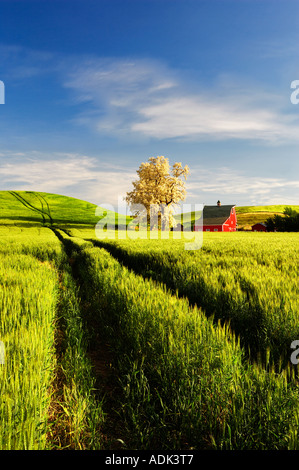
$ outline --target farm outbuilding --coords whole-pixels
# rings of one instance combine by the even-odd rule
[[[232,232],[237,230],[237,218],[235,209],[235,205],[221,205],[220,201],[218,201],[216,206],[204,206],[203,213],[203,226],[202,231],[218,232]],[[198,231],[201,230],[200,226],[195,223],[194,227],[194,231]]]
[[[257,223],[252,226],[252,231],[259,232],[265,232],[269,231],[267,229],[267,225],[264,223]]]

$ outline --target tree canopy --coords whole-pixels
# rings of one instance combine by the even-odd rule
[[[266,221],[267,229],[270,231],[277,230],[275,231],[295,232],[299,232],[299,213],[287,206],[284,211],[284,217],[277,214],[272,218],[268,218]]]
[[[182,163],[175,162],[171,167],[168,159],[163,156],[150,157],[147,162],[142,163],[137,171],[139,179],[133,182],[133,190],[127,193],[125,200],[129,205],[134,215],[145,218],[152,229],[157,221],[160,227],[165,230],[170,227],[174,226],[176,222],[172,215],[175,205],[184,200],[186,196],[185,181],[189,172],[189,166],[182,167]]]

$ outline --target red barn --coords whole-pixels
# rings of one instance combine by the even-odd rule
[[[267,225],[264,223],[257,223],[252,226],[252,231],[265,232],[267,232]]]
[[[235,209],[235,205],[221,205],[219,201],[216,206],[204,206],[203,213],[203,231],[218,232],[231,232],[236,231],[237,227],[237,218]],[[194,228],[195,232],[196,231],[200,230],[200,226],[195,223]]]

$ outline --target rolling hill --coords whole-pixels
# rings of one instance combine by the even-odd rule
[[[0,191],[0,223],[4,224],[27,225],[45,224],[60,225],[94,225],[99,221],[100,217],[95,215],[96,205],[82,200],[66,196],[43,192],[23,191]],[[111,211],[107,211],[107,220],[113,222],[115,216],[118,224],[125,224],[131,219],[123,215],[114,213]]]
[[[267,206],[248,206],[236,207],[237,218],[238,224],[238,229],[249,230],[251,229],[251,226],[257,223],[265,222],[268,218],[272,217],[276,214],[283,215],[284,210],[286,207],[290,207],[295,210],[299,212],[299,205],[269,205]]]
[[[237,221],[239,230],[251,230],[251,226],[257,223],[264,222],[270,217],[272,217],[276,214],[282,215],[284,211],[285,207],[290,207],[299,213],[299,205],[268,205],[266,206],[236,206]],[[196,212],[191,215],[191,222],[196,221],[201,216],[201,212]],[[173,216],[179,223],[181,219],[181,214],[177,214]]]
[[[55,225],[63,225],[74,226],[81,225],[94,226],[99,221],[100,217],[95,215],[97,206],[94,204],[76,198],[44,192],[24,191],[0,191],[0,223],[8,225],[13,224],[21,226],[50,224]],[[287,205],[269,205],[267,206],[236,206],[238,229],[245,230],[250,230],[252,225],[259,222],[265,222],[268,217],[271,217],[275,214],[282,214]],[[111,211],[107,211],[108,222],[113,222],[116,217],[116,223],[123,226],[129,222],[131,218]],[[201,215],[198,211],[191,215],[191,221],[197,220]],[[179,222],[181,218],[181,214],[177,214],[173,217]],[[299,205],[289,206],[299,212]]]

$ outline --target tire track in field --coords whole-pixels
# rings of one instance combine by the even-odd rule
[[[87,341],[85,331],[82,327],[83,318],[80,299],[72,273],[71,265],[65,256],[55,265],[58,276],[58,299],[56,308],[55,341],[56,364],[52,389],[52,397],[49,409],[49,426],[47,434],[47,442],[50,450],[102,450],[103,437],[101,428],[103,420],[102,408],[101,404],[102,396],[98,396],[98,392],[91,373],[91,366],[85,351]]]
[[[122,424],[119,418],[119,405],[118,401],[119,393],[119,389],[118,378],[112,366],[114,359],[109,345],[101,333],[103,325],[99,323],[94,307],[85,293],[82,288],[82,280],[78,272],[77,265],[77,252],[78,248],[73,245],[71,241],[67,240],[60,234],[58,230],[51,228],[51,229],[60,241],[68,257],[68,261],[71,268],[73,278],[79,289],[79,293],[81,302],[81,312],[84,323],[89,344],[87,353],[92,365],[93,372],[95,379],[95,385],[97,400],[101,405],[106,416],[105,421],[101,430],[103,441],[104,450],[119,450],[123,449],[123,441],[129,438],[124,432]],[[58,229],[67,235],[66,230]]]
[[[50,207],[46,199],[41,194],[34,192],[30,191],[26,191],[31,194],[32,194],[40,201],[42,208],[42,213],[47,215],[49,217],[51,225],[53,224],[53,219],[51,215]],[[43,204],[44,202],[47,207],[47,213],[44,209],[44,205]]]
[[[52,224],[53,221],[49,214],[46,213],[42,210],[34,206],[30,203],[24,198],[21,195],[14,191],[9,191],[10,194],[14,197],[23,205],[28,209],[40,215],[41,215],[42,219],[43,219],[43,223],[46,223],[46,218],[45,216],[49,217]],[[33,191],[32,194],[33,194],[37,197],[35,193]]]
[[[40,213],[40,211],[25,200],[24,198],[14,191],[9,191],[10,194],[14,197],[23,205],[28,209],[36,213]],[[43,219],[43,222],[45,222],[45,219],[43,214],[41,214]]]
[[[224,291],[218,293],[213,291],[203,282],[200,288],[200,294],[194,289],[194,285],[190,286],[177,286],[175,281],[171,277],[159,272],[159,266],[151,266],[147,258],[143,258],[134,259],[120,247],[105,241],[90,239],[85,240],[92,242],[95,247],[103,248],[121,264],[136,274],[141,275],[144,279],[149,278],[158,283],[163,285],[174,295],[176,292],[179,297],[188,299],[190,306],[196,306],[201,309],[207,317],[213,317],[215,324],[219,322],[223,325],[228,324],[232,332],[240,339],[240,343],[249,361],[262,360],[267,356],[267,331],[265,325],[265,317],[262,308],[259,304],[246,306],[251,310],[246,311],[247,319],[240,318],[231,314],[238,308],[237,304],[233,303]],[[274,363],[276,359],[274,356]]]
[[[244,293],[244,298],[239,302],[231,298],[230,294],[223,290],[218,291],[214,289],[201,277],[190,284],[176,282],[176,275],[159,264],[152,264],[152,260],[132,255],[128,253],[119,246],[106,241],[84,238],[96,247],[104,249],[121,264],[136,274],[141,275],[144,279],[149,278],[156,282],[165,286],[170,293],[179,297],[188,299],[190,306],[196,306],[202,309],[206,316],[214,318],[214,324],[229,325],[230,329],[239,340],[247,360],[251,363],[259,362],[266,370],[272,365],[278,373],[289,366],[289,346],[291,342],[288,337],[281,339],[273,334],[262,304],[248,285],[242,283],[240,287]],[[71,232],[66,229],[65,233],[72,238]]]

